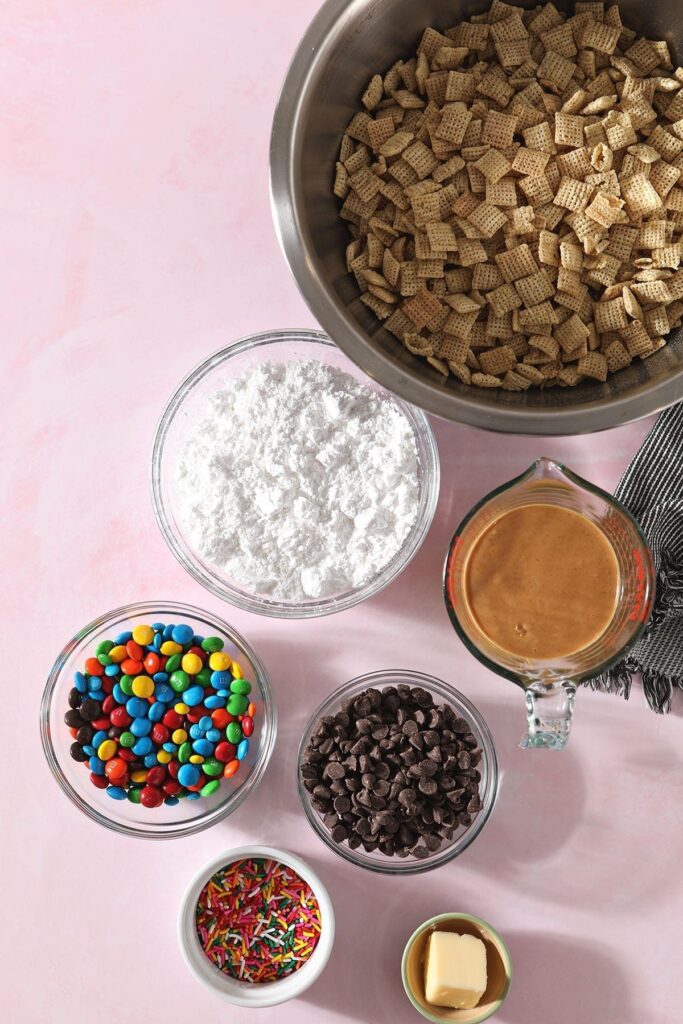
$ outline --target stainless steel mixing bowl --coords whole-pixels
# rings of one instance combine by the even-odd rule
[[[426,25],[445,28],[488,8],[490,0],[326,0],[311,24],[293,59],[276,109],[271,142],[271,194],[275,221],[284,253],[306,301],[326,332],[367,374],[402,398],[444,418],[494,430],[515,433],[554,435],[576,434],[612,427],[649,415],[683,398],[683,331],[676,331],[669,344],[650,358],[617,373],[604,385],[586,382],[575,388],[515,393],[469,389],[451,377],[446,379],[401,345],[360,301],[354,278],[346,273],[344,255],[348,237],[346,225],[338,219],[338,202],[332,194],[333,173],[341,136],[372,73],[387,69],[395,60],[412,55]],[[620,0],[625,23],[650,38],[665,39],[679,52],[683,51],[683,23],[680,0]],[[536,7],[534,0],[524,0],[519,6]],[[557,7],[567,9],[567,3],[555,0]]]

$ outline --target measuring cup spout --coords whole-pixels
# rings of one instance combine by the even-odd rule
[[[550,685],[537,681],[526,688],[527,732],[519,745],[523,748],[539,748],[562,750],[567,742],[572,722],[576,685],[568,679]]]

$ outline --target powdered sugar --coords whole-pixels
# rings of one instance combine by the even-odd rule
[[[181,452],[176,471],[179,516],[190,541],[203,558],[250,592],[293,602],[323,598],[363,585],[378,574],[397,554],[416,519],[419,501],[418,458],[412,426],[397,406],[345,372],[314,360],[263,364],[207,399],[207,417],[194,425]]]

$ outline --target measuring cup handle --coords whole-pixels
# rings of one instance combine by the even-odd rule
[[[550,686],[539,683],[534,683],[526,689],[526,698],[528,729],[520,744],[521,748],[543,748],[557,750],[562,750],[567,742],[571,726],[576,688],[575,684],[567,680]]]

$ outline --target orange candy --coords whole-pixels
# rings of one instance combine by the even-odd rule
[[[128,769],[126,762],[122,759],[117,757],[112,757],[106,762],[104,770],[107,777],[112,781],[117,780],[124,776],[127,773]]]
[[[235,759],[226,764],[223,773],[223,778],[229,778],[235,775],[239,768],[240,764],[239,760]]]
[[[214,726],[219,729],[224,729],[228,724],[234,720],[234,717],[223,708],[217,708],[212,712],[211,717]]]
[[[141,674],[143,667],[142,662],[136,659],[128,658],[121,663],[121,670],[123,674],[134,676]]]

